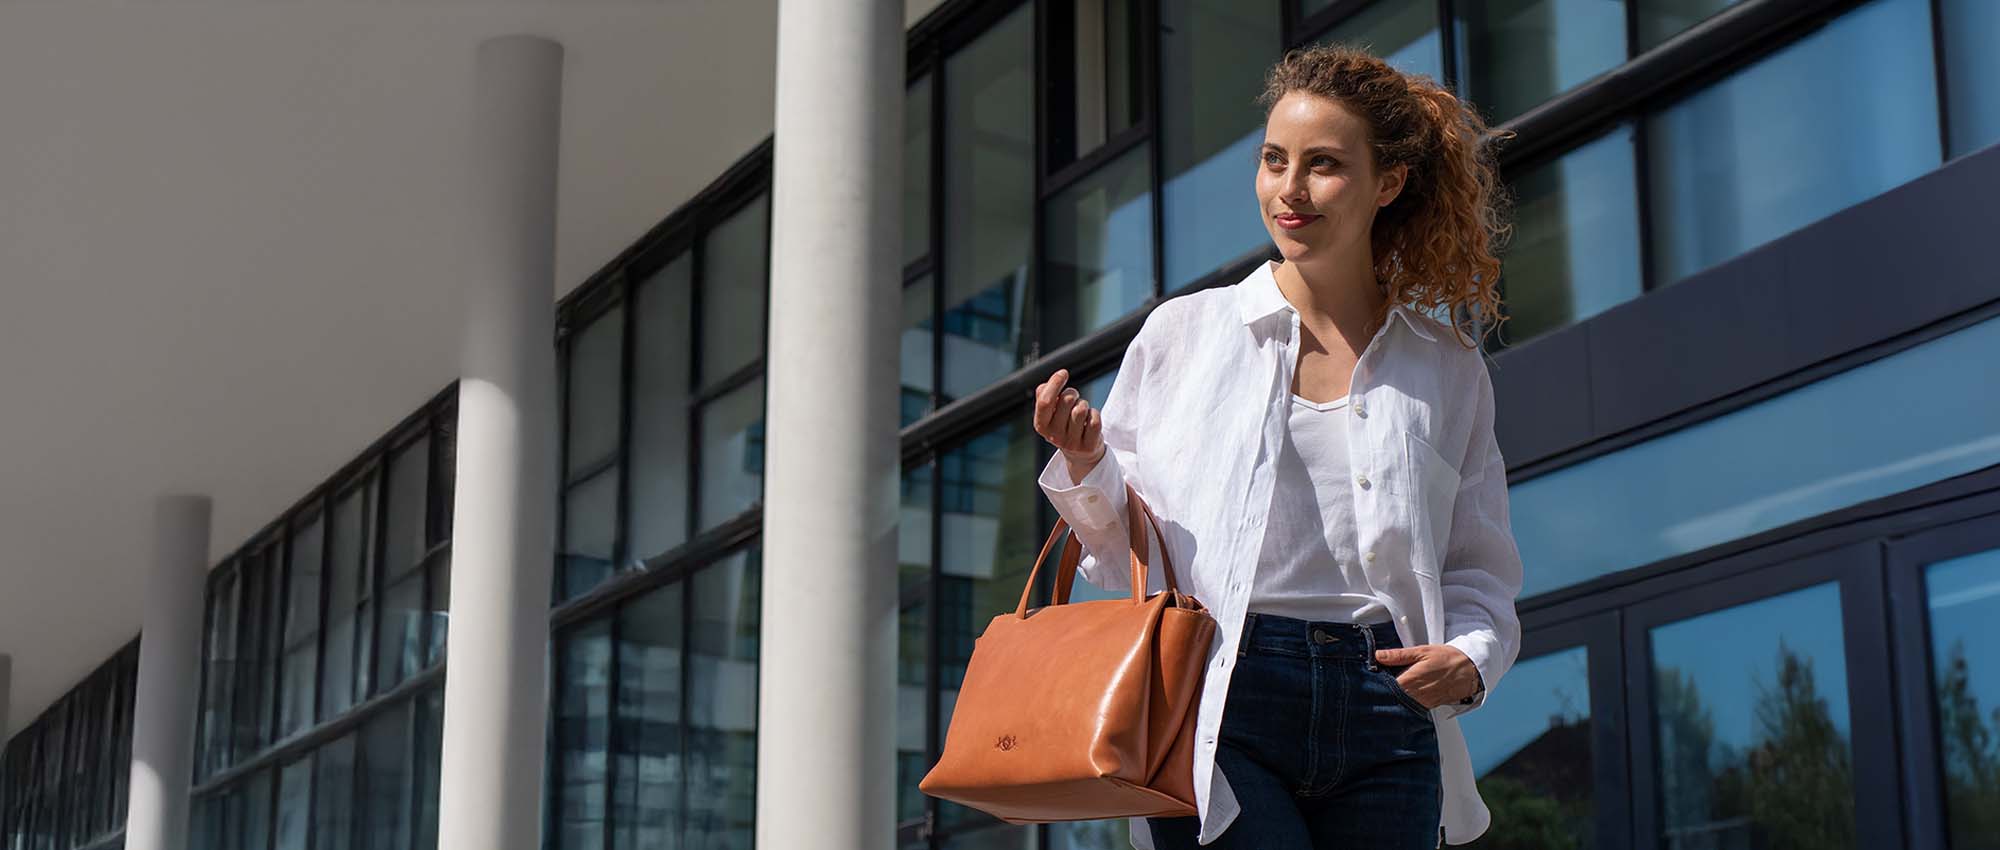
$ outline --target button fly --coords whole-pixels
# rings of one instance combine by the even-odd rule
[[[1333,634],[1321,629],[1314,629],[1311,635],[1312,639],[1317,643],[1322,644],[1328,644],[1336,641],[1337,639]]]

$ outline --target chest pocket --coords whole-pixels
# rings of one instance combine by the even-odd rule
[[[1459,471],[1427,442],[1415,434],[1405,430],[1400,437],[1402,456],[1397,475],[1391,476],[1391,482],[1397,491],[1399,507],[1404,513],[1416,551],[1412,551],[1412,565],[1418,571],[1438,576],[1449,539],[1453,511],[1461,478]]]

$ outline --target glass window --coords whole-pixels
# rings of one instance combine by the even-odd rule
[[[1491,124],[1497,124],[1517,116],[1536,105],[1622,63],[1626,58],[1625,3],[1602,0],[1488,0],[1455,5],[1460,27],[1462,87]]]
[[[933,86],[930,75],[925,75],[909,86],[906,93],[904,129],[903,253],[902,261],[906,266],[929,254],[931,212],[932,110]]]
[[[1082,397],[1094,408],[1101,411],[1120,369],[1114,368],[1085,381],[1072,383]],[[1078,578],[1072,583],[1070,602],[1080,602],[1104,599],[1129,599],[1129,593],[1106,591]],[[1038,581],[1043,587],[1037,590],[1038,598],[1052,599],[1056,568],[1060,562],[1061,547],[1065,541],[1058,541],[1058,548],[1050,553],[1043,572],[1046,577]],[[1046,539],[1047,527],[1036,532],[1037,540]]]
[[[1006,421],[940,456],[942,501],[939,506],[941,556],[938,619],[940,729],[947,729],[974,642],[994,615],[1013,610],[1047,529],[1041,527],[1041,504],[1045,500],[1035,483],[1039,439],[1026,416]],[[989,816],[940,800],[940,828],[954,829],[963,824],[992,822]]]
[[[627,522],[630,558],[637,562],[661,554],[687,540],[689,394],[690,389],[692,257],[683,252],[634,288],[635,328],[629,470],[631,478]]]
[[[950,399],[971,394],[1023,364],[1031,343],[1025,327],[1036,181],[1035,166],[1032,4],[1024,4],[972,43],[946,60],[944,259],[945,355],[944,391]]]
[[[312,842],[313,850],[352,850],[354,836],[355,810],[354,791],[356,750],[354,736],[347,735],[319,749],[316,756],[317,780],[314,791]]]
[[[265,641],[264,628],[267,615],[273,611],[266,606],[269,580],[262,548],[242,557],[238,567],[239,619],[238,658],[231,672],[236,679],[233,689],[229,729],[229,763],[234,763],[260,749],[259,733],[268,714],[268,703],[264,703],[263,678]]]
[[[274,850],[308,850],[308,840],[314,763],[309,754],[284,766],[280,773],[276,814]]]
[[[1662,847],[1855,847],[1854,796],[1847,675],[1838,584],[1828,583],[1652,628],[1650,634],[1654,694],[1651,708]]]
[[[1943,55],[1947,80],[1946,89],[1950,136],[1950,156],[1955,157],[1970,153],[2000,140],[2000,52],[1992,48],[2000,42],[2000,5],[1987,0],[1941,0],[1939,6]]]
[[[272,771],[260,770],[249,778],[242,787],[242,840],[240,846],[245,850],[272,850]]]
[[[295,526],[286,552],[289,560],[280,706],[280,738],[309,726],[314,717],[318,659],[317,650],[324,535],[324,523],[316,516],[304,524]]]
[[[1504,690],[1498,691],[1479,710],[1461,718],[1481,796],[1488,803],[1496,827],[1504,824],[1507,836],[1535,836],[1534,847],[1595,848],[1594,772],[1588,649],[1576,647],[1518,662],[1506,675]],[[1513,847],[1491,832],[1475,846]]]
[[[1646,121],[1655,285],[1678,281],[1923,174],[1939,164],[1937,105],[1928,8],[1924,0],[1874,0],[1731,77],[1676,104]]]
[[[359,819],[358,850],[406,850],[411,835],[409,814],[415,784],[411,775],[410,719],[408,703],[397,709],[376,714],[362,730],[359,747],[359,785],[362,813]]]
[[[761,499],[764,449],[764,424],[765,382],[760,377],[703,406],[700,415],[700,528],[709,529],[735,516]]]
[[[1081,158],[1141,121],[1143,97],[1138,45],[1140,3],[1130,0],[1079,0],[1048,9],[1052,77],[1061,83],[1050,88],[1048,158],[1049,167],[1055,171]]]
[[[904,285],[902,292],[903,330],[900,341],[900,372],[901,376],[900,425],[906,426],[920,419],[930,411],[931,391],[934,386],[933,312],[935,295],[934,280],[929,274]]]
[[[238,570],[232,565],[221,568],[218,577],[211,586],[208,617],[206,693],[202,723],[203,753],[199,775],[210,775],[230,765],[232,689],[236,676],[239,599]]]
[[[434,559],[429,569],[428,580],[430,586],[428,600],[430,632],[426,662],[426,666],[434,665],[445,658],[449,622],[451,561],[450,554],[446,553]]]
[[[928,651],[928,601],[932,562],[932,467],[926,463],[905,471],[901,479],[901,508],[898,535],[898,587],[899,591],[897,705],[897,820],[904,825],[921,822],[925,815],[927,798],[917,786],[929,769],[926,698]]]
[[[1523,597],[1714,545],[2000,463],[2000,445],[1990,424],[2000,420],[2000,393],[1966,392],[1965,365],[2000,362],[2000,319],[1989,320],[1720,417],[1512,486],[1510,493],[1512,524],[1526,570]]]
[[[689,674],[687,752],[687,847],[749,847],[753,842],[755,811],[761,549],[754,545],[696,573],[690,582]]]
[[[573,480],[597,468],[614,455],[618,449],[620,391],[624,314],[622,307],[613,307],[579,331],[571,345],[567,374],[567,480]]]
[[[413,850],[437,850],[439,808],[444,690],[434,688],[416,701],[417,719],[418,800]]]
[[[1247,253],[1271,245],[1255,196],[1256,153],[1264,135],[1264,114],[1254,100],[1263,87],[1263,73],[1278,57],[1281,23],[1278,11],[1268,4],[1221,0],[1161,0],[1161,123],[1158,135],[1162,159],[1165,291],[1176,292]]]
[[[1132,846],[1127,820],[1107,820],[1054,823],[1050,825],[1048,850],[1123,850]]]
[[[595,587],[612,574],[616,536],[617,502],[617,475],[615,470],[608,470],[570,489],[565,499],[564,514],[562,590],[558,601],[575,598]]]
[[[1034,826],[1001,824],[988,818],[981,827],[951,834],[941,840],[940,847],[944,850],[1033,850],[1036,846],[1036,830]],[[950,808],[952,804],[940,804]]]
[[[367,609],[372,571],[368,568],[376,475],[371,472],[356,486],[339,495],[334,507],[330,532],[327,644],[320,692],[322,717],[330,717],[347,709],[368,692],[371,629]]]
[[[1382,58],[1392,66],[1406,73],[1424,74],[1437,81],[1443,81],[1442,42],[1439,32],[1436,3],[1386,0],[1371,5],[1336,24],[1316,40],[1321,43],[1342,43],[1360,47]]]
[[[425,526],[429,502],[427,492],[430,442],[426,436],[396,453],[390,460],[388,471],[384,564],[385,589],[377,643],[378,682],[387,691],[424,666],[422,641],[427,618],[424,601],[426,576],[421,569],[423,553],[428,549]]]
[[[1657,46],[1697,23],[1734,4],[1740,0],[1633,0],[1638,21],[1639,49],[1643,51]]]
[[[2000,709],[2000,661],[1990,649],[1996,620],[2000,620],[2000,550],[1992,550],[1933,564],[1923,571],[1928,601],[1932,682],[1937,705],[1936,720],[1943,773],[1949,846],[1965,848],[1987,846],[2000,832]]]
[[[1044,350],[1053,349],[1109,324],[1142,305],[1152,295],[1154,271],[1152,257],[1152,208],[1149,149],[1140,145],[1051,199],[1046,218],[1045,244],[1047,281]]]
[[[1503,257],[1503,286],[1510,319],[1504,326],[1506,345],[1514,345],[1582,320],[1642,294],[1633,128],[1625,125],[1513,180],[1515,196],[1515,231]]]
[[[763,356],[768,272],[768,195],[759,195],[705,234],[701,279],[701,379],[704,386],[722,379]]]
[[[578,627],[559,640],[560,661],[554,722],[556,771],[553,837],[559,850],[595,850],[604,846],[604,820],[606,813],[606,752],[609,721],[610,621],[600,620]]]
[[[615,850],[647,850],[681,845],[684,765],[681,752],[683,651],[683,584],[674,584],[652,592],[623,607],[618,614],[618,681],[613,789],[611,846]]]

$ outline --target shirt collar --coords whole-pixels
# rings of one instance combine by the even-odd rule
[[[1243,322],[1247,325],[1282,311],[1295,311],[1277,285],[1273,272],[1276,262],[1268,260],[1256,268],[1238,287],[1238,300]],[[1427,341],[1436,342],[1436,337],[1405,304],[1397,303],[1390,306],[1390,316],[1400,317],[1414,332]]]

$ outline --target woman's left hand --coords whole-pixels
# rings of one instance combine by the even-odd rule
[[[1429,708],[1459,701],[1476,693],[1480,682],[1479,674],[1473,662],[1461,651],[1449,645],[1427,644],[1413,647],[1379,649],[1375,654],[1378,663],[1387,667],[1409,667],[1395,677],[1400,686],[1420,703]]]

